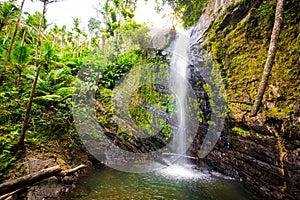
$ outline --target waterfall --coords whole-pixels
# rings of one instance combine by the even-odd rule
[[[177,120],[177,129],[172,131],[179,135],[172,150],[173,153],[178,154],[177,159],[181,155],[185,155],[189,147],[187,144],[191,145],[190,139],[194,139],[194,135],[197,130],[194,126],[201,121],[201,133],[199,133],[197,140],[200,140],[200,147],[197,147],[197,156],[203,158],[212,150],[220,136],[222,130],[225,117],[226,107],[226,103],[223,97],[224,92],[220,75],[214,65],[210,53],[203,48],[207,38],[203,36],[209,27],[209,25],[219,17],[224,9],[218,9],[222,4],[222,0],[210,1],[207,7],[208,9],[203,13],[195,26],[191,27],[187,30],[182,31],[177,33],[177,37],[169,47],[171,54],[170,67],[171,71],[170,75],[169,88],[176,94]],[[197,109],[191,101],[193,98],[198,99],[197,105]],[[187,163],[188,159],[179,159],[179,164],[183,164]],[[199,116],[199,108],[202,116]],[[230,0],[230,2],[235,1],[239,0]]]
[[[222,95],[213,84],[215,79],[212,75],[212,62],[209,55],[202,46],[205,42],[203,35],[213,21],[217,20],[227,6],[239,0],[211,0],[208,4],[206,9],[195,26],[185,31],[178,32],[175,40],[168,46],[173,36],[172,31],[164,32],[151,42],[150,50],[166,49],[171,54],[162,57],[170,63],[169,69],[164,65],[153,65],[145,66],[141,65],[133,67],[128,74],[122,78],[118,86],[114,89],[112,97],[113,119],[121,131],[132,137],[133,142],[129,144],[116,134],[109,132],[103,126],[99,124],[95,110],[94,94],[88,95],[92,86],[99,81],[98,69],[90,69],[90,65],[83,65],[78,74],[79,79],[76,84],[76,91],[73,95],[73,114],[75,125],[85,146],[97,159],[106,161],[106,165],[119,170],[134,173],[154,171],[172,163],[185,154],[197,135],[195,152],[199,158],[204,158],[213,148],[220,136],[225,116],[225,101],[218,98]],[[155,109],[155,105],[142,105],[149,114],[164,120],[166,128],[157,126],[161,123],[150,122],[146,129],[141,129],[131,117],[130,111],[131,99],[142,86],[162,86],[163,94],[165,89],[169,96],[164,103],[170,102],[171,113],[168,106]],[[177,110],[173,116],[173,103],[175,95]],[[155,143],[165,144],[160,150]],[[214,70],[213,76],[217,76],[216,70]],[[155,111],[163,111],[155,115]],[[160,134],[164,129],[167,133]],[[151,133],[146,132],[151,128]],[[137,149],[143,149],[140,153]],[[168,159],[168,162],[160,162]],[[209,99],[213,102],[211,106]]]
[[[178,134],[177,140],[174,144],[173,151],[174,152],[179,155],[183,155],[188,148],[187,143],[188,138],[187,129],[188,125],[187,116],[188,101],[187,98],[188,94],[188,90],[187,77],[189,76],[187,68],[189,64],[189,50],[190,46],[189,35],[190,30],[183,30],[185,31],[177,32],[176,38],[171,46],[172,50],[171,54],[170,69],[170,75],[169,88],[173,88],[176,98],[176,106],[177,110],[176,114],[177,128],[176,134]],[[187,160],[182,158],[177,161],[181,164],[187,163]]]

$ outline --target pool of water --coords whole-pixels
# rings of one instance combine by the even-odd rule
[[[174,165],[155,172],[147,173],[127,173],[108,168],[96,170],[91,174],[81,179],[77,186],[74,190],[72,194],[68,199],[89,200],[107,199],[112,200],[126,199],[143,200],[149,199],[184,200],[197,200],[245,200],[252,199],[251,194],[246,191],[237,183],[228,177],[224,177],[217,173],[210,173],[207,171],[201,171],[193,169],[191,166],[186,166]]]

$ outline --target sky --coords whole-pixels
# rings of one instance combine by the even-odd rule
[[[95,7],[99,7],[99,3],[104,1],[102,0],[65,0],[55,3],[49,4],[47,7],[46,17],[49,23],[54,23],[61,27],[65,25],[70,28],[73,24],[73,18],[79,17],[80,21],[80,27],[87,30],[87,26],[89,18],[93,17],[97,18],[97,13]],[[138,0],[137,9],[135,13],[135,20],[141,23],[146,22],[150,27],[157,28],[170,28],[172,23],[171,22],[170,14],[172,10],[170,7],[166,6],[161,14],[157,14],[154,9],[155,5],[154,0],[149,0],[146,4],[144,0]],[[24,6],[24,10],[32,14],[37,11],[41,12],[43,4],[39,1],[33,1],[27,0]]]

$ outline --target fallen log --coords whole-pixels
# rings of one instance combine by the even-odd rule
[[[183,157],[191,159],[198,160],[198,158],[196,157],[185,155],[173,153],[161,153],[164,155],[176,156]]]
[[[61,178],[66,177],[64,176],[69,176],[73,174],[81,169],[86,168],[87,166],[82,164],[72,169],[70,169],[62,171],[55,176],[57,176]]]
[[[7,182],[0,184],[0,195],[4,195],[4,194],[12,192],[18,189],[35,183],[46,178],[48,178],[57,174],[62,171],[61,167],[58,165],[56,166],[41,170],[37,172],[30,174],[24,176]]]
[[[55,176],[58,178],[63,178],[64,176],[68,176],[74,173],[79,170],[88,167],[85,165],[80,165],[72,169],[70,169],[62,171],[61,167],[58,165],[56,166],[41,170],[37,172],[30,174],[24,176],[4,183],[0,184],[0,197],[4,195],[26,187],[31,186],[45,179]]]
[[[20,192],[23,188],[19,189],[14,191],[1,196],[0,195],[0,200],[2,200],[6,199],[16,193]]]

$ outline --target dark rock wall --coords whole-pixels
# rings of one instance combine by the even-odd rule
[[[199,21],[198,26],[202,24],[203,19],[212,19],[209,27],[200,28],[193,32],[193,38],[198,38],[197,47],[193,46],[193,56],[202,52],[203,45],[207,50],[211,51],[214,62],[221,72],[227,93],[226,97],[229,113],[223,132],[217,144],[211,153],[205,158],[205,162],[214,169],[233,177],[260,198],[273,199],[300,199],[300,177],[299,116],[299,99],[297,99],[297,90],[294,84],[299,74],[299,58],[297,62],[287,53],[291,51],[289,45],[297,45],[297,35],[293,38],[293,32],[297,32],[299,22],[294,21],[300,17],[295,10],[298,4],[291,0],[286,2],[285,20],[273,73],[260,112],[257,117],[250,118],[249,113],[261,75],[259,68],[262,68],[264,62],[254,63],[265,55],[260,50],[268,48],[268,40],[272,26],[272,13],[275,9],[276,1],[241,1],[241,3],[229,2],[232,4],[221,14],[216,14],[218,7],[214,6],[219,1],[211,1]],[[197,153],[201,146],[201,141],[206,128],[200,130],[192,148],[192,153]],[[199,64],[195,58],[191,71],[197,71]],[[288,57],[293,60],[293,64],[281,61]],[[282,75],[286,69],[292,70],[293,74]],[[198,80],[192,77],[191,84],[197,85]],[[282,110],[288,110],[290,106],[294,108],[283,114]],[[291,88],[285,88],[286,83]],[[233,63],[238,58],[239,62]],[[284,39],[291,42],[283,42]],[[247,60],[250,56],[252,61]],[[207,16],[218,16],[213,18]],[[215,13],[209,15],[206,13]]]
[[[278,147],[278,143],[276,138],[271,139],[266,137],[266,138],[257,139],[255,131],[251,131],[251,135],[247,137],[240,136],[233,133],[230,133],[232,148],[228,148],[227,144],[220,140],[214,150],[206,158],[207,163],[213,168],[227,175],[233,176],[237,180],[258,196],[267,197],[267,199],[299,199],[300,195],[299,186],[299,169],[300,167],[299,152],[290,152],[284,155],[283,163],[284,175],[282,172],[280,157],[280,152]]]

